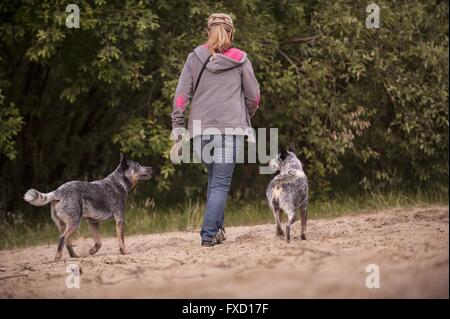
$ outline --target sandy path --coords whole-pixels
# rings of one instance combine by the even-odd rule
[[[78,259],[69,259],[65,250],[62,262],[53,262],[56,244],[11,250],[0,251],[0,298],[30,297],[69,297],[168,298],[172,297],[187,298],[209,297],[234,298],[302,298],[306,297],[333,298],[337,297],[348,298],[360,297],[379,298],[449,297],[449,220],[448,207],[429,206],[406,209],[396,209],[376,213],[348,216],[332,219],[318,219],[309,221],[306,241],[292,240],[290,244],[274,237],[274,225],[231,227],[227,229],[228,239],[224,244],[211,248],[200,248],[198,234],[193,232],[179,232],[127,237],[126,242],[129,254],[125,256],[119,255],[116,240],[112,238],[104,239],[104,245],[97,255]],[[65,267],[70,264],[80,265],[82,273],[79,289],[67,289]],[[368,289],[365,284],[366,276],[365,268],[369,264],[377,264],[380,269],[380,289]],[[89,238],[79,238],[75,242],[77,252],[85,255],[93,241]],[[294,234],[298,236],[300,223],[295,223]]]

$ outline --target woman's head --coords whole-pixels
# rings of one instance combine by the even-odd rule
[[[232,19],[228,14],[220,13],[216,13],[211,15],[208,19],[207,25],[208,29],[208,39],[206,44],[209,50],[213,56],[218,52],[222,53],[230,48],[233,37],[233,23]]]

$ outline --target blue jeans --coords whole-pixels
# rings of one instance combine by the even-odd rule
[[[224,225],[224,211],[226,203],[238,152],[243,141],[243,137],[230,135],[206,135],[194,137],[194,149],[197,155],[207,167],[208,175],[207,199],[203,225],[200,233],[202,240],[209,241],[216,235],[219,229],[223,229]]]

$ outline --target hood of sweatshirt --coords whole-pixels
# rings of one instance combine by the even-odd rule
[[[245,52],[240,50],[236,48],[230,48],[222,54],[221,53],[217,53],[215,58],[208,63],[206,67],[210,72],[214,73],[218,73],[237,67],[246,61],[247,55]],[[195,55],[201,61],[202,65],[210,55],[210,53],[205,44],[197,47],[194,51]]]

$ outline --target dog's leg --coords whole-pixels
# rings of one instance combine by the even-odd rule
[[[307,219],[307,208],[305,207],[306,208],[302,208],[300,212],[301,220],[301,235],[300,239],[302,240],[306,240],[306,236],[305,235],[306,231]]]
[[[65,224],[61,229],[61,224],[62,222],[57,215],[56,208],[56,204],[55,202],[51,202],[51,217],[58,229],[60,233],[60,235],[64,232],[65,228]]]
[[[279,200],[278,198],[279,192],[277,193],[276,191],[272,190],[268,195],[269,206],[272,211],[275,220],[276,230],[276,236],[281,236],[281,238],[284,234],[283,231],[281,227],[281,210],[279,204]]]
[[[66,247],[70,257],[73,258],[77,258],[79,257],[74,250],[72,244],[71,240],[68,236],[66,239]],[[60,225],[60,231],[65,229],[66,226],[65,226],[64,222],[60,221],[59,223]]]
[[[59,230],[61,236],[66,228],[66,227],[65,223],[56,216],[56,214],[54,214],[54,209],[52,205],[52,217],[54,220]],[[70,257],[74,258],[78,258],[79,257],[74,250],[70,238],[67,238],[66,241],[66,247]]]
[[[284,236],[284,233],[281,226],[281,209],[279,208],[274,208],[273,211],[274,216],[276,225],[276,236],[280,237]]]
[[[125,226],[123,221],[118,220],[117,222],[116,220],[116,227],[117,237],[119,242],[119,246],[121,254],[125,255],[126,253],[124,239],[124,226]]]
[[[292,224],[295,222],[295,210],[294,210],[290,212],[286,212],[288,216],[288,221],[286,225],[286,240],[289,244],[290,240],[290,232]]]
[[[72,243],[70,238],[67,238],[66,243],[66,247],[68,251],[70,257],[75,258],[79,258],[79,257],[76,253],[73,248]]]
[[[55,257],[55,261],[57,261],[61,259],[63,247],[67,243],[67,239],[77,230],[78,226],[79,225],[67,225],[65,230],[61,236],[60,236],[57,248],[57,252]]]
[[[99,223],[92,222],[88,221],[88,223],[90,230],[95,242],[94,246],[90,248],[89,253],[91,255],[93,255],[101,248],[102,244],[99,232]]]

